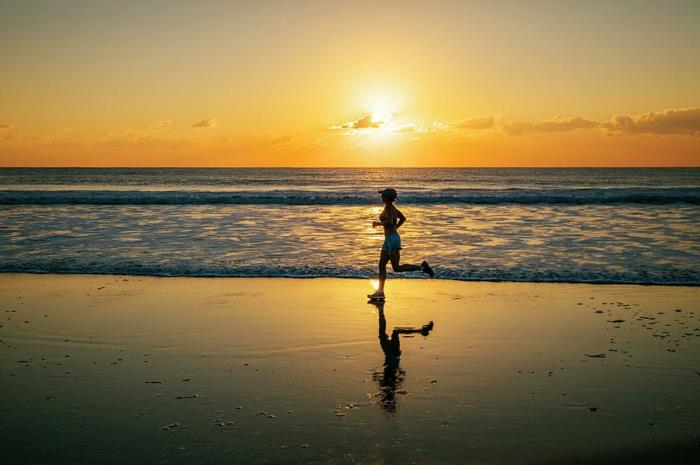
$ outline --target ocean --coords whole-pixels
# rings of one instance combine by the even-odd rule
[[[402,228],[402,263],[430,262],[440,280],[664,284],[700,285],[700,168],[646,169],[484,169],[368,168],[348,169],[172,169],[0,168],[0,272],[124,274],[174,276],[374,277],[383,233],[371,227],[382,207],[377,190],[392,186],[399,191],[397,206],[409,218]],[[426,279],[423,275],[404,274],[399,276]]]

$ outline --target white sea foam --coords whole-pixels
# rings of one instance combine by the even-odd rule
[[[208,191],[204,190],[170,190],[122,189],[96,190],[87,189],[71,190],[53,188],[44,190],[18,189],[0,191],[0,205],[204,205],[211,204],[234,205],[371,205],[377,202],[376,189],[361,188],[309,189],[271,189],[261,190],[245,189]],[[552,204],[575,205],[598,204],[666,204],[683,203],[700,205],[700,188],[661,188],[631,188],[525,189],[521,188],[501,189],[481,189],[461,188],[423,189],[407,188],[401,189],[401,202],[416,204],[451,204],[458,203],[478,205],[519,204]]]
[[[211,183],[205,185],[201,169],[175,183],[176,175],[168,171],[163,179],[147,169],[118,172],[109,183],[105,171],[35,171],[33,180],[24,172],[0,170],[0,185],[8,187],[0,193],[0,271],[208,276],[319,276],[364,277],[373,275],[383,237],[379,230],[370,228],[380,209],[375,186],[392,185],[392,171],[244,170],[236,181],[229,170],[204,172]],[[409,218],[401,231],[405,263],[428,259],[441,279],[642,283],[700,285],[700,242],[699,169],[676,172],[683,187],[674,186],[666,170],[622,170],[614,182],[608,169],[585,184],[586,170],[553,170],[466,172],[462,170],[400,170],[399,206]],[[326,184],[327,178],[335,179],[336,186]]]

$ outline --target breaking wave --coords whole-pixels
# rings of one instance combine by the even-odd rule
[[[0,205],[223,205],[373,205],[378,203],[377,194],[373,191],[343,190],[284,190],[209,191],[171,190],[0,190]],[[700,205],[700,188],[597,188],[575,189],[479,189],[404,190],[400,192],[399,201],[403,203],[420,204],[471,204],[476,205],[521,204],[525,205],[542,204],[584,205],[637,204],[685,204]]]

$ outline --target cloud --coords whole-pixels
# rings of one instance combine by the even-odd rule
[[[344,130],[343,134],[347,135],[366,134],[370,131],[376,129],[380,129],[385,132],[396,133],[426,133],[428,129],[412,122],[408,122],[401,124],[395,122],[392,114],[384,114],[380,115],[374,114],[365,114],[359,118],[339,125],[330,126],[329,129],[334,130]]]
[[[10,129],[14,127],[8,124],[6,124],[0,123],[0,129]]]
[[[446,122],[434,121],[432,129],[435,131],[451,131],[458,132],[474,130],[480,130],[493,129],[496,125],[496,116],[481,116],[479,117],[473,117],[451,122]]]
[[[700,136],[700,108],[688,107],[689,108],[671,109],[655,112],[650,112],[636,116],[622,115],[614,116],[611,120],[601,124],[601,128],[608,130],[612,134],[626,134],[630,135],[645,134],[668,135],[683,135]]]
[[[491,116],[485,117],[476,117],[452,122],[447,124],[450,129],[457,130],[477,130],[490,129],[495,126],[495,117]]]
[[[175,137],[169,129],[175,124],[172,120],[158,120],[145,127],[119,130],[108,133],[100,140],[96,141],[97,145],[110,146],[121,146],[156,147],[178,147],[190,142],[185,139]]]
[[[447,123],[435,122],[433,128],[437,131],[463,131],[499,128],[508,135],[517,136],[535,132],[566,132],[590,129],[598,129],[606,131],[610,134],[616,134],[639,135],[643,134],[700,136],[700,108],[690,107],[646,113],[636,116],[624,115],[613,116],[608,122],[584,117],[567,117],[559,116],[550,119],[534,121],[499,121],[493,116],[471,118]]]
[[[343,134],[365,134],[374,129],[395,133],[452,133],[470,136],[474,134],[505,134],[513,136],[519,136],[535,132],[571,132],[581,130],[593,130],[604,131],[611,135],[617,134],[634,135],[652,134],[661,135],[685,135],[700,137],[700,108],[688,107],[652,112],[634,116],[626,115],[617,115],[606,121],[580,116],[558,116],[548,119],[527,121],[504,121],[499,115],[479,116],[448,122],[435,121],[432,125],[426,128],[413,123],[397,124],[390,115],[380,117],[370,114],[366,114],[354,120],[328,128],[334,130],[344,130]]]
[[[164,130],[172,126],[173,126],[174,122],[171,120],[160,120],[150,125],[148,129],[152,131],[159,131]]]
[[[180,147],[190,143],[187,140],[160,136],[156,133],[149,133],[144,131],[134,130],[127,130],[109,133],[104,139],[96,143],[101,146],[133,146],[145,148],[169,148]]]
[[[502,129],[509,135],[522,135],[531,132],[559,132],[572,131],[580,129],[591,129],[600,127],[600,122],[592,119],[581,117],[562,117],[560,116],[552,119],[532,122],[523,122],[519,121],[509,122],[505,122],[501,124]]]
[[[206,118],[192,124],[192,126],[190,127],[197,128],[210,128],[216,126],[216,119],[212,118]]]
[[[413,123],[408,123],[395,127],[392,132],[411,133],[415,132],[418,133],[428,132],[426,128],[419,126]]]
[[[360,129],[381,128],[387,121],[374,121],[371,114],[366,114],[359,118],[358,119],[341,124],[342,125],[331,126],[330,129]]]

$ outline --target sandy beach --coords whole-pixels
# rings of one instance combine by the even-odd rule
[[[5,275],[0,278],[0,433],[5,463],[619,463],[687,463],[698,458],[700,422],[700,312],[700,288],[686,287],[391,280],[383,315],[363,297],[371,290],[368,281],[356,279],[179,278],[97,275]],[[381,344],[381,333],[391,339],[393,327],[420,328],[432,321],[432,331],[397,336],[400,345]]]

